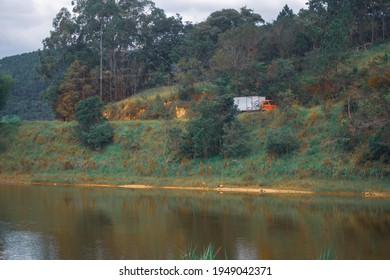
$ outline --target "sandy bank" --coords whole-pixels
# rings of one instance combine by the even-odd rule
[[[0,185],[30,185],[53,186],[68,186],[83,187],[106,188],[121,188],[139,190],[149,190],[153,189],[177,191],[204,191],[217,192],[221,194],[226,193],[248,194],[259,195],[275,194],[286,195],[327,195],[348,196],[352,196],[370,198],[390,198],[390,192],[382,192],[378,191],[368,192],[360,192],[330,191],[303,190],[297,189],[261,187],[262,186],[249,186],[245,187],[225,186],[210,187],[204,186],[157,186],[137,184],[123,184],[119,185],[115,184],[80,183],[64,183],[42,182],[36,182],[5,178],[0,178]]]

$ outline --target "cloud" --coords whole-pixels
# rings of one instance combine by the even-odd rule
[[[231,8],[239,10],[238,9],[245,6],[248,8],[261,15],[265,21],[270,22],[276,18],[279,12],[283,9],[284,5],[288,4],[290,8],[294,10],[295,13],[298,13],[300,9],[305,7],[306,0],[277,0],[269,1],[247,0],[216,0],[212,1],[208,0],[189,0],[185,1],[181,0],[155,0],[156,6],[165,10],[168,15],[173,15],[177,13],[183,16],[183,20],[186,21],[199,22],[204,20],[213,12],[218,10]]]
[[[13,0],[11,1],[2,1],[0,12],[0,58],[7,56],[29,52],[42,48],[42,40],[49,35],[53,19],[62,6],[70,7],[70,1],[66,0]]]

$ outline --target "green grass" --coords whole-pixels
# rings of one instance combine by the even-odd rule
[[[337,258],[335,254],[331,248],[330,246],[328,247],[320,253],[317,259],[320,260],[336,260]]]
[[[168,136],[169,127],[182,127],[186,123],[181,120],[166,120],[111,122],[115,131],[114,143],[101,151],[92,151],[80,144],[76,136],[75,127],[77,123],[49,122],[22,122],[10,130],[6,137],[2,138],[2,150],[0,160],[0,176],[10,178],[15,177],[35,181],[79,183],[136,184],[196,186],[205,186],[214,187],[220,185],[279,187],[296,189],[305,188],[321,191],[338,189],[355,191],[387,190],[390,185],[389,174],[389,166],[374,162],[364,165],[359,164],[358,155],[344,151],[336,146],[336,140],[340,127],[337,122],[341,107],[335,104],[326,115],[320,106],[309,109],[297,107],[293,110],[294,119],[286,119],[277,112],[242,114],[239,118],[251,131],[250,140],[251,152],[241,158],[231,159],[218,157],[209,159],[178,159]],[[267,130],[280,128],[285,126],[293,127],[298,139],[299,148],[291,155],[277,156],[268,154],[265,148]]]
[[[390,186],[390,168],[388,164],[367,160],[367,139],[361,139],[358,147],[352,151],[345,150],[340,143],[345,132],[342,122],[345,117],[342,99],[310,108],[294,105],[285,113],[279,111],[242,113],[237,117],[250,130],[249,140],[250,152],[239,158],[232,159],[219,157],[208,159],[180,159],[170,136],[171,128],[183,128],[187,120],[133,120],[143,115],[140,110],[145,108],[159,96],[166,100],[177,94],[178,88],[173,86],[155,88],[140,93],[125,100],[107,106],[115,135],[113,144],[100,151],[92,151],[80,144],[75,133],[76,123],[49,122],[45,121],[29,122],[0,122],[0,176],[9,178],[16,177],[36,181],[77,183],[84,182],[122,184],[138,184],[196,186],[207,186],[214,187],[219,185],[283,187],[296,188],[309,188],[321,191],[332,191],[336,189],[355,192],[376,190],[388,190]],[[298,146],[292,154],[278,156],[269,153],[266,148],[267,135],[271,130],[288,129],[294,132]],[[384,54],[390,47],[390,41],[372,48],[367,52],[362,52],[352,55],[344,65],[349,72],[355,65],[359,68],[366,67],[376,56]],[[199,83],[195,92],[216,93],[218,89],[210,83]]]
[[[379,44],[369,47],[367,51],[361,50],[358,52],[354,51],[353,53],[345,63],[342,68],[343,69],[349,71],[350,71],[355,67],[357,67],[359,71],[360,70],[361,70],[368,67],[369,65],[376,57],[383,56],[387,53],[390,54],[390,41],[386,41]]]
[[[209,243],[209,245],[199,252],[198,251],[196,247],[195,248],[191,246],[187,248],[182,252],[181,253],[181,259],[184,260],[215,260],[220,250],[219,249],[215,250],[213,245]]]

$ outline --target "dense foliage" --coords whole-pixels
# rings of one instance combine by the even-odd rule
[[[29,120],[48,119],[53,119],[53,112],[49,105],[40,98],[40,92],[44,90],[47,85],[40,77],[36,69],[39,63],[39,59],[38,52],[31,52],[33,53],[28,53],[0,59],[0,71],[3,71],[9,74],[13,80],[12,86],[10,88],[6,104],[2,111],[0,111],[0,115],[6,116],[17,115],[23,119]]]
[[[316,97],[319,88],[329,87],[338,88],[331,79],[339,72],[338,65],[348,51],[354,48],[365,48],[370,44],[388,38],[389,12],[390,5],[385,1],[360,0],[356,1],[310,0],[305,8],[296,14],[286,5],[273,22],[265,23],[260,15],[245,6],[239,10],[225,9],[211,13],[205,21],[195,24],[182,22],[180,15],[169,17],[151,1],[79,0],[74,2],[73,12],[62,8],[53,21],[53,29],[50,36],[43,41],[44,48],[40,55],[40,72],[52,82],[44,94],[60,119],[72,120],[74,113],[74,104],[88,96],[97,95],[103,100],[109,102],[121,100],[145,88],[176,83],[180,84],[179,99],[190,100],[196,84],[202,81],[221,82],[237,95],[264,95],[273,98],[282,92],[292,91],[304,104],[314,104],[322,99]]]
[[[75,118],[78,122],[77,132],[80,140],[87,146],[92,149],[99,150],[107,144],[111,143],[114,136],[112,126],[103,118],[102,112],[104,104],[100,101],[98,97],[94,96],[85,99],[81,101],[76,105],[75,112]]]
[[[1,109],[5,106],[8,93],[10,87],[12,83],[12,77],[6,74],[0,73],[0,109]]]
[[[244,153],[245,143],[240,143],[245,132],[230,110],[232,104],[225,99],[226,93],[234,96],[261,95],[278,101],[280,117],[290,120],[295,118],[293,106],[297,104],[308,107],[323,106],[326,117],[335,103],[344,103],[344,112],[333,119],[336,126],[341,125],[337,141],[345,151],[361,151],[361,160],[389,161],[389,64],[388,51],[383,52],[368,65],[351,65],[353,52],[363,53],[389,39],[390,7],[389,1],[351,0],[309,0],[306,8],[295,12],[285,5],[274,21],[265,23],[261,15],[246,7],[239,9],[223,9],[212,13],[201,23],[184,23],[179,15],[169,17],[151,1],[113,0],[75,0],[72,12],[62,8],[53,21],[53,28],[49,37],[43,40],[43,50],[38,53],[3,59],[0,64],[16,79],[4,114],[18,114],[26,118],[49,118],[53,114],[43,105],[36,92],[42,91],[42,95],[55,113],[56,118],[68,121],[77,118],[77,104],[94,96],[101,101],[112,103],[134,95],[141,90],[158,86],[177,84],[179,89],[176,98],[188,107],[197,107],[185,128],[180,145],[181,156],[200,158],[216,156],[238,156]],[[145,119],[171,118],[178,103],[170,103],[158,96],[153,103],[146,103],[140,108],[131,108],[130,120],[136,114]],[[283,155],[296,149],[298,145],[286,146],[296,136],[285,132],[269,132],[266,149],[275,154]],[[97,143],[106,143],[111,131],[103,121],[95,121],[96,127],[83,126],[91,137],[83,137],[85,143],[96,146],[92,139],[100,139]],[[197,93],[206,98],[195,106],[189,104]],[[44,83],[34,72],[37,65],[40,74],[45,78]],[[210,84],[209,88],[199,90],[198,84]],[[176,136],[178,131],[170,131]]]
[[[282,155],[289,154],[293,152],[297,149],[298,145],[296,137],[291,130],[283,129],[279,129],[277,130],[272,130],[268,131],[266,143],[265,147],[268,152],[278,155]]]
[[[249,142],[248,135],[243,127],[239,123],[236,118],[238,112],[233,105],[233,97],[225,95],[208,100],[204,98],[194,109],[195,116],[187,123],[186,128],[182,136],[181,151],[181,155],[185,157],[204,158],[220,155],[231,157],[244,157],[247,150],[246,144]]]

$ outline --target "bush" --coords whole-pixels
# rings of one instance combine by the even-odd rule
[[[150,119],[148,120],[157,119],[167,119],[172,118],[173,113],[169,111],[169,107],[164,105],[164,101],[161,97],[161,96],[157,95],[154,101],[149,101],[146,110],[140,117],[142,119]]]
[[[76,106],[76,110],[75,117],[78,122],[78,136],[81,141],[87,146],[92,149],[99,150],[104,146],[112,142],[114,134],[111,126],[103,116],[102,113],[103,108],[103,104],[96,95],[94,96],[83,100],[79,102]]]
[[[250,152],[249,143],[250,143],[249,134],[248,130],[236,119],[229,124],[225,125],[223,129],[222,146],[222,154],[226,157],[231,157],[235,158],[240,157],[244,157]]]
[[[371,158],[374,160],[381,160],[382,162],[389,163],[390,161],[390,124],[387,124],[389,125],[383,127],[379,132],[369,138],[369,141],[368,141]]]
[[[233,98],[230,96],[219,96],[209,100],[203,99],[195,108],[194,112],[195,116],[187,123],[186,128],[182,136],[181,147],[181,155],[185,157],[206,158],[221,155],[224,132],[223,128],[235,120],[238,111],[233,105]]]
[[[85,99],[77,103],[76,107],[75,118],[78,121],[79,125],[83,127],[83,130],[87,130],[92,126],[105,120],[103,117],[102,112],[104,105],[97,96],[93,96]]]
[[[91,126],[89,130],[81,132],[82,138],[82,140],[84,144],[92,149],[99,150],[106,145],[112,142],[114,135],[113,129],[112,129],[111,125],[107,122],[102,122]]]
[[[296,137],[290,130],[286,129],[281,129],[277,130],[270,130],[267,134],[266,146],[265,147],[268,152],[278,155],[282,155],[291,153],[295,151],[298,147],[298,143],[297,142]]]
[[[191,93],[193,93],[195,92],[195,88],[193,86],[187,85],[183,85],[179,87],[179,91],[178,96],[179,100],[183,101],[187,101],[191,100]]]

